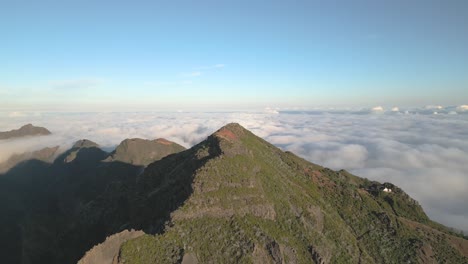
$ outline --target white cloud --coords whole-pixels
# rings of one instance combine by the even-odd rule
[[[371,110],[374,112],[383,112],[384,110],[385,109],[381,106],[375,106],[377,107],[373,107]]]
[[[264,108],[265,113],[275,114],[279,114],[279,110],[278,112],[279,109],[277,109],[273,108],[268,107]]]
[[[10,117],[22,117],[26,116],[26,113],[18,111],[15,111],[11,112],[7,115]]]
[[[427,109],[443,109],[444,107],[440,105],[428,105],[424,107]]]
[[[414,109],[404,115],[370,115],[371,111],[364,112],[328,111],[298,112],[271,114],[268,110],[255,113],[161,113],[155,112],[133,113],[45,113],[39,115],[28,114],[24,116],[16,115],[0,114],[0,131],[10,130],[27,123],[48,127],[54,135],[44,137],[27,139],[0,141],[0,160],[4,159],[14,152],[24,152],[48,146],[62,145],[65,149],[78,139],[85,138],[95,141],[109,151],[126,138],[137,137],[151,139],[163,137],[189,147],[199,142],[228,122],[238,122],[256,134],[285,150],[289,150],[313,162],[335,169],[347,169],[359,176],[377,180],[393,182],[398,185],[419,201],[430,217],[437,221],[468,231],[468,199],[468,119],[468,115],[431,115],[434,110]],[[446,109],[436,110],[442,114]]]
[[[468,105],[461,105],[457,107],[458,112],[459,111],[464,111],[462,112],[467,111],[468,111]]]
[[[399,108],[398,107],[394,107],[390,110],[393,112],[399,112]]]
[[[182,72],[181,77],[187,78],[192,77],[198,77],[202,75],[202,72],[200,71],[193,71],[195,72],[183,73]]]

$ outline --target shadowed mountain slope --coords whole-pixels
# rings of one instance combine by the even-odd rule
[[[45,128],[41,127],[36,127],[31,124],[27,124],[18,129],[16,129],[9,131],[4,132],[0,132],[0,140],[21,137],[30,136],[47,135],[51,134],[51,132]]]
[[[72,148],[58,156],[53,163],[45,162],[38,159],[42,155],[27,155],[27,160],[23,161],[0,175],[0,242],[0,258],[2,263],[74,263],[93,245],[105,239],[106,235],[104,226],[108,223],[113,223],[112,219],[99,219],[99,210],[88,217],[83,213],[95,203],[99,204],[101,195],[115,186],[132,188],[135,183],[136,176],[142,172],[143,167],[116,161],[102,162],[110,156],[106,151],[101,150],[97,144],[88,140],[80,140],[74,144]],[[151,161],[157,160],[161,155]]]
[[[57,145],[56,147],[50,148],[43,148],[43,149],[31,152],[27,152],[22,154],[15,154],[11,156],[8,160],[2,163],[0,163],[0,173],[3,173],[14,167],[20,163],[29,160],[37,160],[42,161],[48,163],[52,163],[57,155],[57,153],[59,148]]]

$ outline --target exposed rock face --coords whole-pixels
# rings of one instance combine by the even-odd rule
[[[16,154],[12,156],[6,161],[2,163],[0,163],[0,173],[3,173],[7,171],[22,162],[29,160],[37,160],[42,161],[48,163],[52,163],[58,153],[57,152],[59,148],[59,146],[55,146],[57,147],[50,148],[46,148],[32,152],[29,152],[21,154]]]
[[[7,139],[20,137],[31,136],[48,135],[52,133],[44,127],[36,127],[31,124],[27,124],[18,129],[13,130],[4,132],[0,132],[0,140],[3,139]]]
[[[185,150],[185,148],[178,144],[161,138],[154,140],[148,140],[136,138],[131,139],[127,139],[121,142],[119,145],[106,161],[118,161],[128,163],[133,165],[146,166],[153,162],[162,158],[168,155],[176,153]]]
[[[108,237],[106,239],[104,242],[95,246],[89,251],[85,255],[77,264],[112,264],[118,262],[118,255],[121,245],[128,240],[144,235],[144,231],[126,230],[123,231]]]

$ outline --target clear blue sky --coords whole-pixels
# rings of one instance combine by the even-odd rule
[[[84,107],[97,108],[209,108],[351,106],[416,106],[430,104],[455,105],[468,103],[468,0],[435,1],[383,1],[379,0],[353,1],[132,1],[79,0],[41,1],[1,0],[0,8],[0,109],[41,109],[53,107],[67,109]]]

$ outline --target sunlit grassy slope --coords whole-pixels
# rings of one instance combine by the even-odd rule
[[[389,183],[382,184],[357,177],[345,171],[335,171],[310,163],[288,152],[284,152],[236,124],[229,124],[192,149],[170,156],[155,164],[149,166],[139,181],[139,195],[145,205],[141,211],[151,210],[151,197],[159,197],[154,206],[172,202],[173,198],[158,195],[172,185],[189,191],[186,199],[178,205],[166,219],[165,228],[155,235],[147,235],[129,241],[121,247],[119,258],[120,263],[179,263],[190,256],[200,263],[419,263],[468,263],[468,241],[449,232],[446,228],[430,221],[418,203],[397,187]],[[390,193],[381,191],[385,187],[392,189]],[[171,192],[169,196],[178,196]]]

